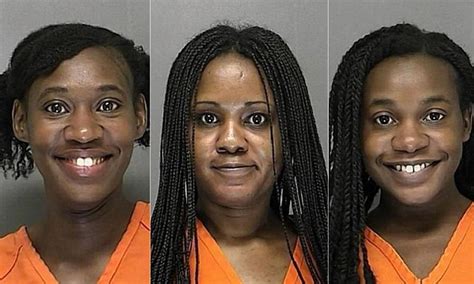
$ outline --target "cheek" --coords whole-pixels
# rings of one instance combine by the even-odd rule
[[[211,133],[207,132],[203,132],[196,129],[194,135],[194,146],[195,160],[197,165],[209,159],[214,151],[215,147],[215,137],[216,136]]]
[[[255,157],[262,167],[273,168],[273,155],[272,150],[273,152],[273,148],[275,152],[275,161],[278,172],[281,167],[282,160],[281,155],[281,146],[279,137],[274,136],[274,148],[273,147],[271,142],[270,135],[265,135],[259,136],[255,135],[251,135],[248,140],[252,147],[252,152],[254,153]]]
[[[62,127],[60,124],[48,122],[45,122],[41,120],[35,120],[33,121],[29,121],[28,126],[28,133],[29,143],[32,149],[33,156],[38,156],[36,155],[50,152],[50,149],[60,144],[61,139],[61,131]]]
[[[455,161],[459,164],[462,155],[463,133],[447,129],[447,131],[441,132],[432,133],[430,136],[431,140],[431,143],[441,151],[446,153],[446,154],[450,159]]]
[[[390,147],[390,136],[385,134],[385,135],[375,133],[369,130],[362,130],[362,139],[361,143],[362,157],[366,168],[370,168],[372,164],[376,163],[377,158],[381,156],[387,149],[387,147]]]
[[[105,119],[101,122],[97,122],[102,126],[104,132],[104,136],[109,136],[112,140],[121,144],[133,144],[137,133],[137,129],[136,125],[134,121],[122,119],[116,120],[109,120]],[[106,139],[108,137],[103,137]]]

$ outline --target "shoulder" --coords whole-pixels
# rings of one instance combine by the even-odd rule
[[[1,238],[0,239],[0,280],[5,278],[10,271],[11,271],[15,264],[18,258],[22,245],[20,237],[21,231],[25,229],[22,226],[17,232],[11,233]]]

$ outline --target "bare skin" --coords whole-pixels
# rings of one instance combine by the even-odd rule
[[[201,203],[199,207],[203,209],[206,213],[200,214],[200,218],[208,230],[214,238],[243,283],[282,283],[291,262],[283,229],[280,220],[269,209],[268,203],[255,208],[236,209],[223,207],[216,204],[209,204],[205,205]],[[296,241],[296,235],[289,229],[288,236],[292,251],[293,251]]]
[[[378,207],[369,216],[368,224],[376,232],[392,245],[412,272],[420,279],[426,278],[436,265],[446,248],[459,221],[470,204],[471,201],[462,196],[456,196],[449,202],[453,205],[447,205],[445,200],[426,208],[405,208],[399,204],[383,199]]]
[[[59,283],[96,283],[103,271],[118,243],[122,237],[126,229],[133,210],[133,204],[128,201],[121,194],[117,196],[111,196],[107,201],[95,208],[78,213],[74,212],[64,212],[63,209],[50,204],[46,219],[42,222],[28,228],[28,233],[34,247]]]

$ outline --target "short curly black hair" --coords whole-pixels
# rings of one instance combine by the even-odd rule
[[[26,177],[34,170],[33,161],[29,144],[18,140],[13,134],[11,112],[15,100],[22,100],[33,82],[39,77],[51,74],[62,62],[75,56],[86,48],[99,46],[112,49],[121,55],[130,69],[133,79],[134,96],[138,98],[138,94],[143,94],[148,105],[149,103],[149,57],[141,46],[136,46],[134,42],[120,35],[105,28],[80,23],[52,24],[31,33],[18,44],[13,53],[7,70],[0,77],[0,168],[4,171],[5,178],[10,171],[15,179],[21,176]],[[147,124],[147,129],[142,137],[135,141],[140,145],[149,146],[149,128]]]

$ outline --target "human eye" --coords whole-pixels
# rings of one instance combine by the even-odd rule
[[[219,119],[216,114],[210,113],[201,113],[196,115],[196,122],[201,125],[208,126],[212,126],[217,124],[218,122],[219,124]]]
[[[118,102],[111,100],[102,100],[104,101],[100,102],[98,108],[97,106],[97,111],[102,112],[108,113],[114,111],[120,107],[120,105]]]
[[[391,125],[395,123],[395,121],[390,115],[386,114],[380,114],[374,118],[374,122],[379,125],[382,126],[386,126]]]
[[[266,124],[269,120],[267,115],[263,113],[253,113],[246,117],[245,122],[247,124],[253,126],[262,126]]]
[[[49,113],[53,115],[61,115],[66,113],[69,111],[66,104],[62,102],[57,101],[47,104],[44,108],[44,110]]]
[[[439,111],[434,110],[427,113],[423,120],[424,121],[431,123],[436,122],[442,120],[445,116],[445,114],[444,114]]]

